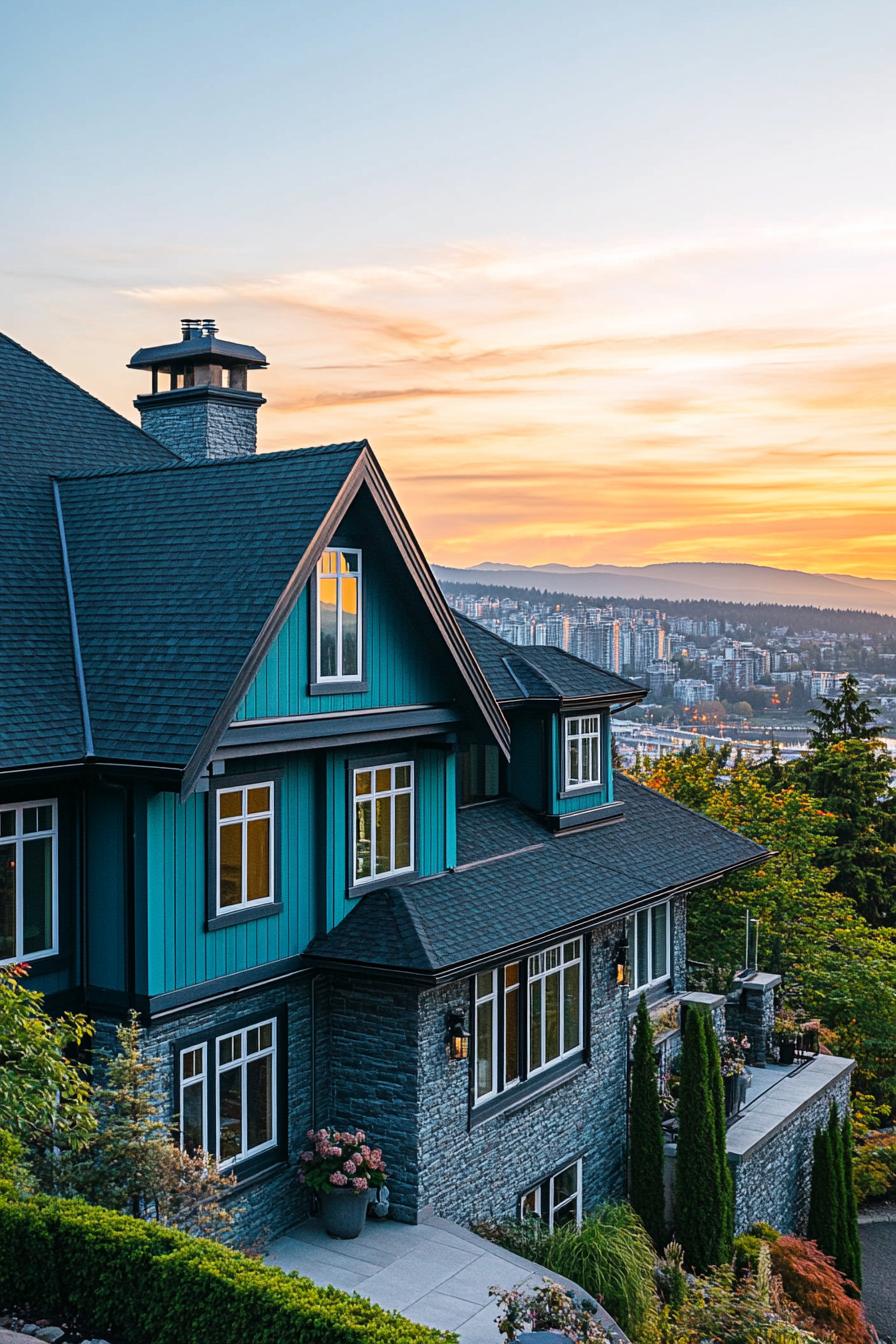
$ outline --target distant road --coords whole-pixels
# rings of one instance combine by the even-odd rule
[[[896,1221],[864,1223],[859,1226],[863,1259],[863,1297],[868,1317],[883,1338],[892,1337],[896,1340]]]

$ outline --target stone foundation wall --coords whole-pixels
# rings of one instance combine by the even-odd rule
[[[813,1141],[816,1130],[828,1123],[830,1102],[835,1100],[841,1120],[849,1104],[850,1076],[847,1072],[817,1094],[808,1105],[762,1143],[742,1155],[729,1154],[735,1182],[735,1233],[740,1234],[756,1221],[766,1221],[781,1232],[804,1235],[810,1195]],[[730,1132],[731,1141],[737,1138],[735,1125]]]
[[[627,994],[615,984],[614,951],[624,931],[621,921],[602,928],[591,937],[591,1061],[566,1083],[472,1125],[469,1107],[469,1063],[448,1059],[445,1042],[447,1012],[458,1009],[469,1020],[469,982],[465,980],[420,995],[419,1113],[419,1201],[439,1215],[467,1224],[471,1219],[516,1215],[518,1196],[569,1161],[583,1157],[583,1207],[624,1194],[626,1154]]]

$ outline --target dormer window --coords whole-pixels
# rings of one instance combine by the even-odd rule
[[[317,565],[317,682],[361,681],[361,550],[338,548],[326,550]]]
[[[602,783],[602,759],[601,720],[599,715],[565,718],[565,790],[598,788]]]

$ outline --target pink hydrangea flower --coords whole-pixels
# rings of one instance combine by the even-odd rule
[[[314,1157],[314,1153],[309,1150],[305,1150],[300,1155],[300,1160],[304,1162],[309,1162],[313,1161]]]
[[[348,1178],[341,1172],[335,1171],[330,1174],[329,1181],[335,1186],[345,1186],[348,1182]]]
[[[353,1175],[356,1170],[356,1163],[351,1159],[349,1159],[343,1163],[342,1170],[348,1175]]]
[[[354,1189],[360,1192],[368,1189],[368,1181],[363,1177],[357,1177],[357,1176],[352,1179],[351,1183]]]

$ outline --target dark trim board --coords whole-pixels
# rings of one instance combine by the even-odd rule
[[[553,829],[557,831],[564,831],[619,819],[624,816],[624,803],[610,802],[601,804],[575,812],[553,814],[548,819]],[[567,793],[566,797],[574,796]]]

